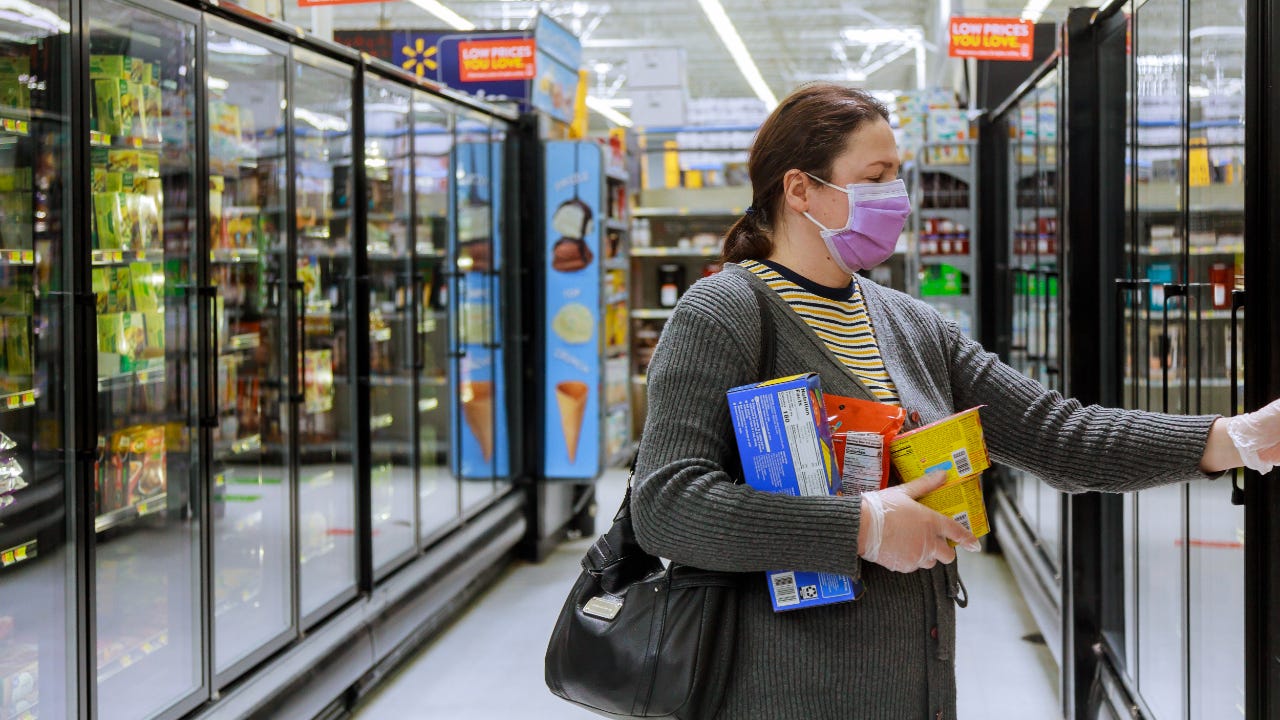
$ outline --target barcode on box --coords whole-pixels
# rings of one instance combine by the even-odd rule
[[[799,604],[800,600],[796,585],[795,577],[793,572],[784,572],[772,575],[771,580],[777,605],[781,607]]]
[[[966,510],[965,512],[961,512],[953,516],[953,519],[960,523],[964,528],[972,533],[972,529],[968,513]]]
[[[966,449],[962,448],[952,452],[952,457],[955,464],[956,471],[959,476],[963,477],[972,473],[972,466]]]

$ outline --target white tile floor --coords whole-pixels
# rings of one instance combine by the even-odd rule
[[[457,717],[472,720],[574,720],[598,717],[564,702],[549,693],[543,682],[543,655],[550,630],[568,588],[580,569],[577,563],[594,537],[562,544],[543,564],[517,563],[509,568],[495,587],[468,612],[365,699],[353,716],[358,720],[401,720]],[[1006,563],[1000,556],[966,554],[961,560],[971,604],[959,612],[957,660],[959,716],[963,720],[1049,720],[1059,717],[1056,666],[1046,647],[1021,640],[1036,629]],[[625,486],[625,472],[610,470],[600,482],[597,491],[602,516],[597,523],[602,530],[619,503]]]

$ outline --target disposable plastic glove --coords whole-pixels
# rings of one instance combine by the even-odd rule
[[[948,564],[955,560],[955,549],[948,544],[949,539],[971,551],[980,549],[977,539],[960,523],[917,502],[918,498],[942,486],[946,479],[946,472],[937,471],[914,481],[882,490],[863,494],[859,546],[861,558],[897,572],[909,572],[933,567],[938,560]]]
[[[1245,466],[1260,473],[1267,473],[1280,463],[1280,398],[1257,411],[1235,416],[1226,420],[1227,433],[1238,451]]]

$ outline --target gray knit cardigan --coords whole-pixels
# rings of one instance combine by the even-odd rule
[[[857,499],[840,497],[792,497],[762,493],[736,483],[725,471],[739,467],[726,397],[727,389],[754,382],[761,345],[759,309],[750,285],[766,290],[776,334],[775,376],[817,371],[825,393],[871,399],[871,395],[791,308],[754,274],[738,265],[727,263],[723,272],[697,282],[678,303],[653,356],[648,375],[648,414],[636,468],[631,514],[640,544],[653,554],[705,569],[740,572],[786,569],[836,572],[864,579],[866,591],[859,601],[780,613],[772,612],[764,576],[745,578],[740,602],[735,668],[718,720],[914,720],[956,717],[954,664],[955,604],[964,602],[955,563],[903,575],[860,560],[856,551],[861,509]],[[1081,406],[1006,366],[923,303],[864,279],[859,280],[882,355],[904,406],[925,424],[979,404],[992,461],[1029,471],[1062,491],[1132,491],[1206,476],[1198,468],[1214,416],[1178,416]]]

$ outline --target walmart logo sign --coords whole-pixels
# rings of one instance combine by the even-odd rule
[[[413,38],[412,44],[403,44],[399,50],[403,58],[399,65],[404,69],[412,72],[418,77],[426,77],[427,70],[436,71],[439,66],[436,56],[438,52],[438,47],[434,45],[428,46],[426,39],[422,37]]]

